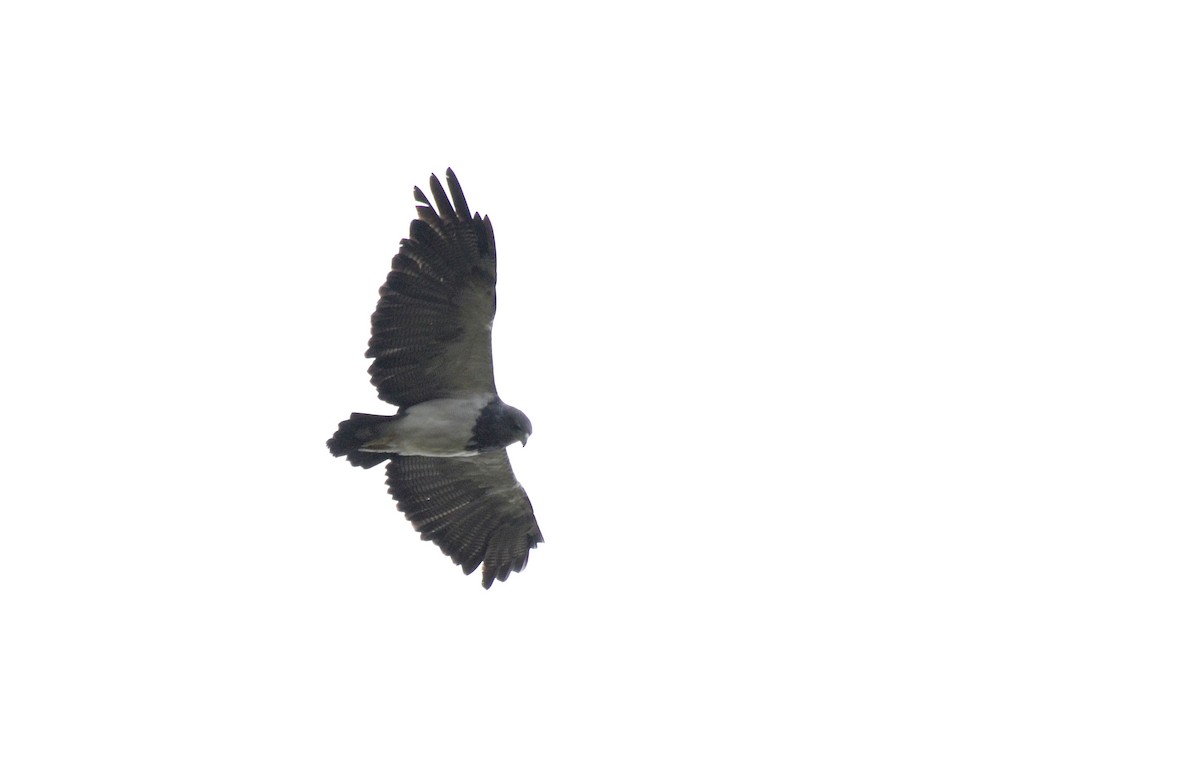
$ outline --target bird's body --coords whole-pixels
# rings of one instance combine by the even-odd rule
[[[449,198],[434,175],[430,186],[438,209],[416,188],[417,216],[394,259],[372,319],[372,337],[366,354],[375,359],[369,371],[382,399],[399,407],[396,415],[352,414],[327,443],[332,453],[366,469],[386,461],[390,492],[413,525],[469,573],[482,565],[484,587],[524,567],[530,550],[543,540],[527,496],[513,474],[504,447],[519,441],[524,444],[533,430],[528,418],[497,396],[492,368],[491,328],[495,310],[495,245],[490,220],[470,213],[455,175],[448,169]]]
[[[472,434],[481,411],[492,400],[485,393],[471,397],[439,399],[421,403],[408,408],[391,420],[378,437],[360,447],[360,451],[396,454],[404,456],[426,456],[435,457],[472,456],[482,452],[469,446]]]

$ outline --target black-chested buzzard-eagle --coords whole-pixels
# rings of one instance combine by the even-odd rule
[[[400,408],[396,415],[351,414],[326,443],[332,453],[366,469],[387,461],[387,484],[392,497],[424,539],[431,540],[469,575],[482,564],[484,588],[525,567],[530,550],[543,540],[526,493],[514,475],[505,448],[518,441],[524,445],[532,431],[529,419],[519,410],[504,403],[497,395],[492,364],[491,328],[496,308],[496,250],[490,219],[470,212],[456,176],[447,168],[448,195],[435,175],[429,181],[436,208],[416,186],[417,216],[393,261],[371,320],[373,330],[366,355],[374,360],[368,371],[381,399]]]

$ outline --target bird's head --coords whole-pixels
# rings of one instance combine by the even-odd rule
[[[474,427],[469,447],[484,452],[502,449],[518,441],[524,446],[532,432],[532,426],[528,417],[521,411],[504,403],[496,398],[481,410]]]
[[[528,439],[532,434],[532,425],[528,417],[521,411],[513,407],[509,407],[512,418],[512,422],[515,432],[519,433],[519,439],[524,447]]]

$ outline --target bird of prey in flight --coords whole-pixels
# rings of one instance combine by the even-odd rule
[[[491,330],[496,308],[496,252],[491,220],[470,211],[456,176],[447,168],[449,198],[435,174],[429,180],[436,208],[419,188],[414,187],[417,214],[393,261],[371,320],[372,332],[366,356],[374,359],[368,372],[381,400],[400,408],[395,415],[351,414],[326,443],[332,454],[365,469],[385,462],[389,492],[423,539],[432,541],[469,575],[482,565],[484,588],[525,567],[531,549],[543,540],[527,495],[513,473],[505,448],[519,440],[524,446],[533,429],[527,415],[498,398],[493,372]]]

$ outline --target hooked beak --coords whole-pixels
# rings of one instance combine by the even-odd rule
[[[529,436],[523,434],[520,439],[522,444],[522,447],[525,447],[528,437]]]

